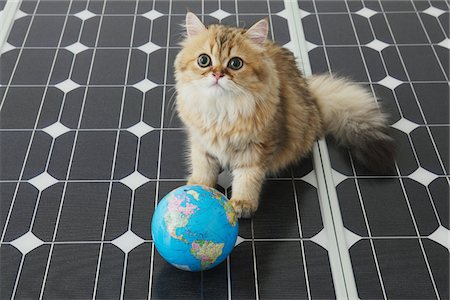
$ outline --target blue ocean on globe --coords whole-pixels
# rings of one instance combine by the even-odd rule
[[[226,259],[235,245],[238,233],[238,222],[233,208],[226,197],[215,189],[198,185],[186,185],[178,188],[169,193],[159,202],[152,219],[152,234],[154,243],[158,251],[164,259],[172,265],[180,269],[190,271],[199,271],[211,269]]]

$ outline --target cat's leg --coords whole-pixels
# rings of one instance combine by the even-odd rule
[[[195,143],[191,143],[190,155],[191,165],[191,174],[188,180],[188,184],[198,184],[207,186],[211,187],[215,187],[220,169],[220,165],[217,159],[210,155],[205,150],[200,147],[196,146]]]
[[[232,195],[231,202],[238,217],[248,218],[257,210],[259,203],[259,197],[265,176],[265,172],[263,168],[259,166],[254,166],[252,167],[243,167],[234,169],[233,172]]]

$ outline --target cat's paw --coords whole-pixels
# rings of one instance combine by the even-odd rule
[[[256,211],[258,207],[258,205],[257,201],[243,200],[241,199],[231,198],[230,203],[233,207],[237,217],[240,218],[250,218]]]

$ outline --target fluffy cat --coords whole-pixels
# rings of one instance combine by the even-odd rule
[[[257,210],[261,188],[266,174],[277,172],[309,154],[316,140],[331,133],[342,144],[349,147],[357,159],[368,167],[377,168],[392,164],[393,158],[393,142],[387,131],[386,116],[377,109],[375,99],[362,88],[346,80],[323,75],[305,78],[299,71],[292,53],[267,39],[268,21],[264,19],[258,22],[248,30],[220,25],[205,26],[194,14],[188,13],[186,17],[186,28],[187,36],[175,61],[177,99],[176,105],[179,116],[187,128],[189,140],[191,173],[188,184],[199,184],[214,187],[221,168],[229,167],[233,175],[231,202],[238,216],[249,217]]]

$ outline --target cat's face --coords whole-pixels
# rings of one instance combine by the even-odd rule
[[[188,14],[186,24],[188,36],[183,44],[183,48],[178,55],[175,63],[177,84],[177,89],[200,97],[204,96],[206,101],[210,98],[230,98],[254,94],[262,90],[271,71],[267,62],[262,59],[264,51],[263,44],[267,35],[267,21],[260,22],[247,31],[242,29],[226,27],[219,25],[212,25],[207,28],[192,14]]]

